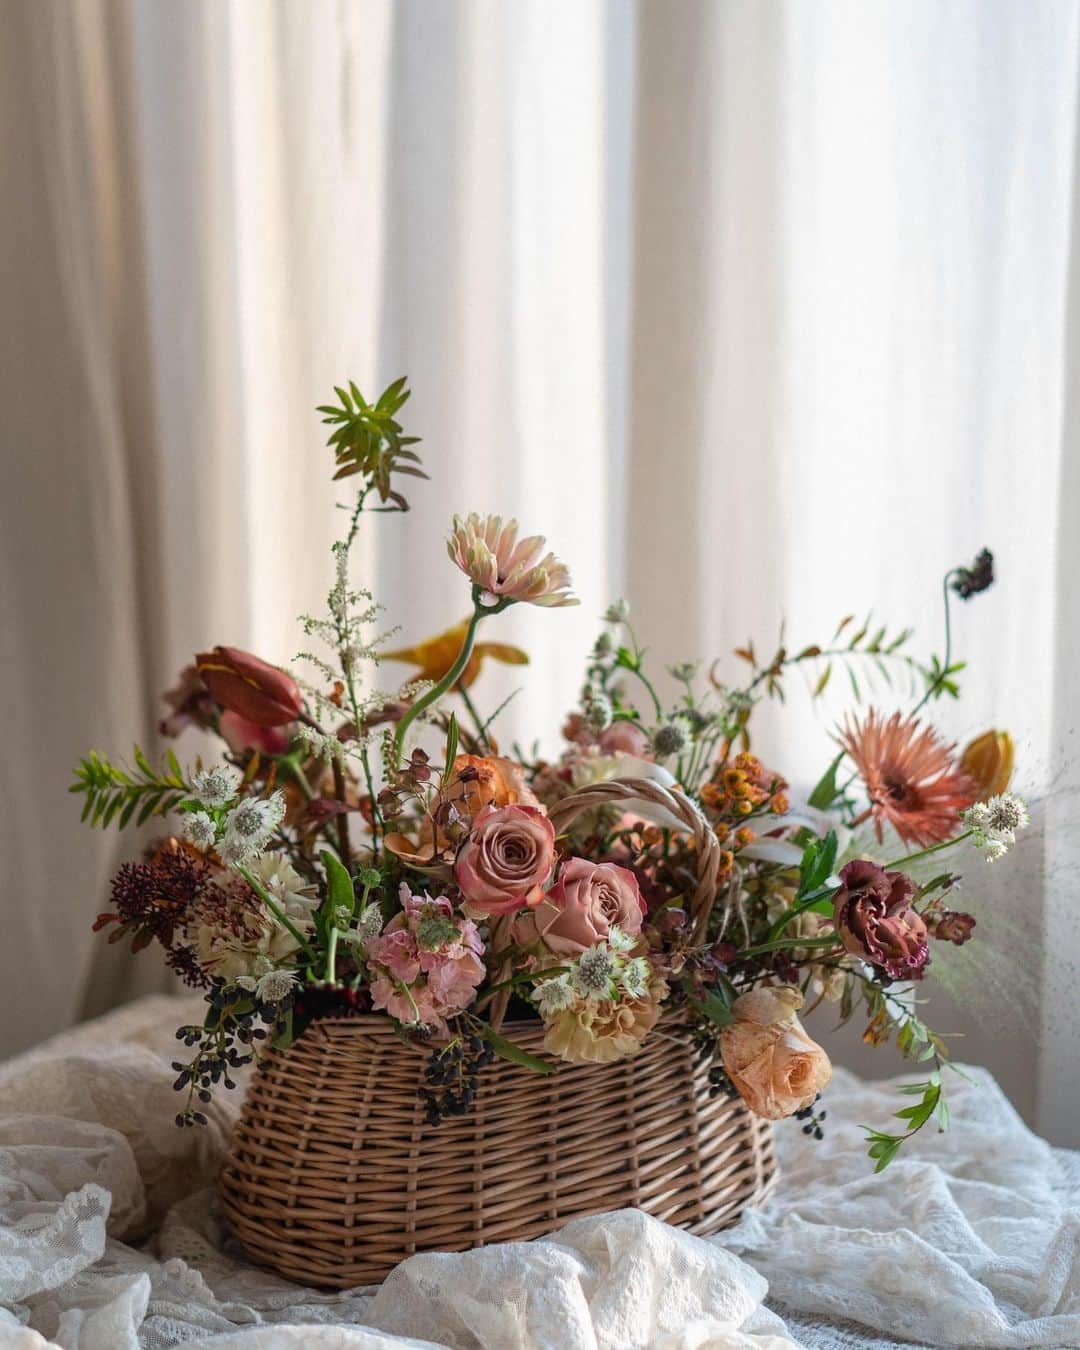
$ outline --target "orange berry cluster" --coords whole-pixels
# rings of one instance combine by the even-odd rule
[[[717,815],[732,818],[747,817],[764,806],[777,816],[786,813],[789,805],[783,790],[787,786],[785,782],[766,770],[756,756],[743,752],[718,767],[710,781],[702,788],[700,796],[704,807]],[[754,836],[743,826],[736,834],[736,843],[742,846]]]

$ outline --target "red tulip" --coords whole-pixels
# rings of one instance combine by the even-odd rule
[[[267,727],[281,726],[296,719],[301,711],[301,694],[296,682],[285,672],[240,649],[218,646],[212,652],[197,654],[196,666],[212,696],[219,705],[258,726]]]

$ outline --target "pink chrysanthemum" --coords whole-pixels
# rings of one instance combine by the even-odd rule
[[[474,584],[492,598],[491,603],[501,600],[525,602],[550,607],[577,604],[578,600],[569,594],[571,579],[568,569],[550,553],[542,554],[546,540],[539,535],[517,540],[517,521],[504,522],[500,516],[471,514],[464,518],[455,516],[448,544],[449,556]]]
[[[927,847],[952,837],[960,826],[959,813],[973,802],[976,790],[970,779],[955,763],[952,753],[954,747],[943,743],[931,727],[922,727],[917,719],[896,713],[884,721],[876,710],[871,710],[862,725],[856,720],[846,722],[837,740],[854,762],[865,785],[870,804],[860,820],[873,817],[879,842],[883,836],[883,824],[890,824],[904,843]]]

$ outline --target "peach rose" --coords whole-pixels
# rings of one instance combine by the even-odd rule
[[[538,806],[538,800],[526,783],[521,767],[509,759],[497,756],[460,755],[455,758],[451,771],[439,794],[440,804],[452,803],[462,812],[473,818],[486,806],[500,807],[515,804]]]
[[[556,883],[526,919],[535,924],[535,933],[553,953],[573,957],[607,938],[611,928],[617,927],[629,935],[639,934],[646,909],[635,874],[627,869],[612,863],[595,863],[583,858],[571,857],[561,864]],[[527,923],[523,920],[521,938],[528,941]]]
[[[804,1001],[801,993],[791,986],[757,988],[737,998],[731,1008],[736,1020],[721,1031],[721,1051],[725,1070],[745,1103],[755,1114],[771,1120],[780,1120],[811,1104],[831,1078],[831,1064],[825,1052],[805,1032],[795,1013]]]
[[[541,886],[551,873],[555,857],[555,830],[541,807],[513,804],[501,807],[486,806],[478,814],[455,862],[454,875],[463,895],[472,909],[488,915],[510,914],[528,905],[536,905],[542,898]]]

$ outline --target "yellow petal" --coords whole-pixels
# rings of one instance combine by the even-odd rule
[[[1014,764],[1014,745],[1008,732],[991,729],[973,740],[964,750],[961,756],[961,765],[977,786],[977,800],[981,801],[1006,791],[1012,776]]]
[[[418,667],[418,678],[438,683],[451,668],[458,657],[466,637],[469,621],[465,620],[453,627],[410,647],[382,653],[383,659],[405,661]],[[508,644],[493,642],[476,643],[458,683],[458,687],[469,688],[478,676],[484,659],[489,658],[507,664],[520,665],[529,663],[528,655],[519,648]]]

